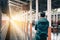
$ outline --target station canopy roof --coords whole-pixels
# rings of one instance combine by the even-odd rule
[[[46,11],[47,9],[47,0],[38,0],[39,11]],[[60,8],[60,0],[51,0],[51,1],[52,6],[51,4],[53,10],[54,9]],[[33,9],[36,9],[36,0],[32,0],[32,4],[34,5],[32,5]],[[22,0],[20,1],[28,2],[30,0]]]
[[[39,12],[42,11],[46,11],[47,9],[47,0],[38,0],[38,4]],[[51,1],[52,5],[52,9],[55,9],[60,8],[60,0],[53,0]],[[3,12],[4,11],[9,8],[8,7],[8,5],[7,7],[8,3],[8,0],[0,0]],[[35,11],[36,9],[36,0],[32,0],[32,7]],[[18,1],[23,1],[21,2],[29,3],[31,1],[29,0],[18,0],[17,2],[20,3]],[[9,0],[11,1],[15,1],[16,2],[16,0]]]

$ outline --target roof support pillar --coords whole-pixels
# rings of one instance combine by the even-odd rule
[[[39,20],[38,19],[38,0],[36,0],[36,20],[35,21]]]
[[[47,0],[47,18],[49,22],[48,34],[48,40],[51,40],[51,0]]]
[[[32,40],[32,0],[30,0],[30,40]]]

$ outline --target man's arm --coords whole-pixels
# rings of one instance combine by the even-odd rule
[[[35,30],[37,30],[38,22],[36,22],[35,25]]]
[[[35,30],[37,30],[37,25],[35,25]]]
[[[49,20],[48,22],[48,28],[49,26]]]

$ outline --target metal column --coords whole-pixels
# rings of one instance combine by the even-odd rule
[[[30,0],[30,40],[32,40],[32,0]]]
[[[7,5],[7,10],[6,8],[7,12],[6,14],[9,16],[9,25],[8,29],[5,40],[10,40],[10,15],[9,8],[9,4],[8,4]],[[6,2],[9,3],[9,0],[5,0],[8,1]]]
[[[47,10],[48,16],[47,14],[48,18],[47,18],[49,22],[48,34],[48,40],[51,40],[51,0],[47,0]]]
[[[36,0],[36,22],[38,19],[38,0]]]
[[[1,10],[1,0],[0,1],[0,40],[1,40],[1,26],[2,28],[1,22],[2,20],[1,19],[2,15]]]

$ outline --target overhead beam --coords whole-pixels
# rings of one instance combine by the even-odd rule
[[[9,1],[9,3],[17,6],[22,6],[22,4],[14,2],[15,1]]]
[[[27,5],[28,3],[18,0],[9,0],[12,1],[16,2]]]

